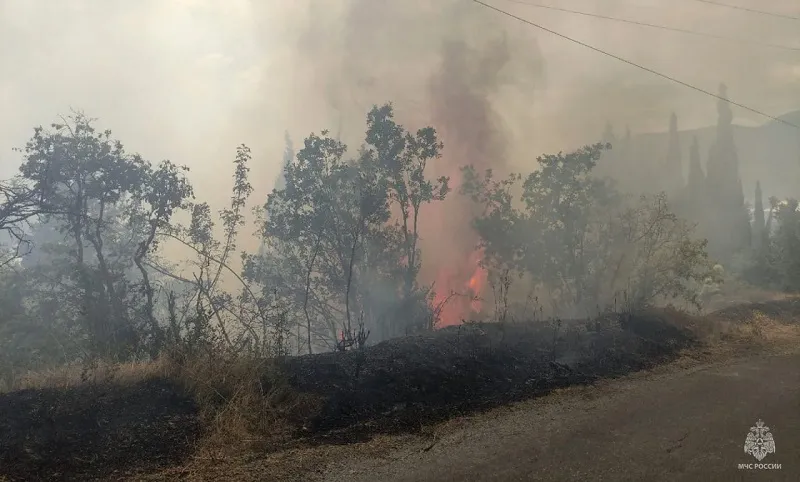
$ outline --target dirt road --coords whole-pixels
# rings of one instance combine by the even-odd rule
[[[379,458],[356,459],[325,470],[327,480],[404,482],[485,481],[671,481],[800,480],[800,354],[741,356],[727,362],[637,376],[592,387],[574,389],[465,421],[452,421],[426,442],[399,447]],[[765,457],[762,464],[780,464],[780,469],[739,469],[737,464],[757,464],[757,460],[743,451],[748,431],[762,418],[774,437],[776,452]]]

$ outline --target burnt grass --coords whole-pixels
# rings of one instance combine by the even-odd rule
[[[349,443],[375,434],[416,431],[426,424],[545,394],[557,388],[593,382],[599,378],[619,376],[673,359],[680,350],[697,343],[692,334],[670,323],[665,312],[654,311],[633,316],[613,314],[589,321],[558,321],[514,324],[478,323],[446,328],[436,332],[390,340],[359,350],[305,356],[287,359],[284,367],[290,385],[297,391],[314,395],[323,400],[321,409],[302,421],[303,431],[309,440],[319,443]]]
[[[187,456],[201,429],[193,400],[182,394],[169,380],[153,379],[134,384],[89,384],[66,388],[27,389],[0,395],[0,480],[65,480],[120,479],[125,476],[175,464]]]
[[[556,388],[589,383],[603,377],[616,377],[675,358],[679,350],[697,343],[693,335],[669,322],[670,313],[657,311],[631,316],[611,315],[588,321],[517,323],[474,323],[386,341],[359,350],[285,358],[276,377],[274,369],[262,380],[265,386],[280,384],[316,402],[308,405],[276,407],[296,432],[290,444],[346,443],[362,440],[375,434],[416,431],[426,424],[548,393]],[[27,389],[0,395],[0,480],[116,480],[180,463],[194,451],[195,443],[205,433],[198,405],[177,380],[155,378],[140,382],[83,384],[67,388]]]

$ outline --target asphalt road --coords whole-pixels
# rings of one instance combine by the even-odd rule
[[[569,391],[492,414],[481,415],[458,426],[455,421],[449,429],[438,435],[427,446],[395,451],[380,458],[358,458],[344,470],[335,471],[329,480],[347,480],[351,482],[538,481],[673,481],[800,480],[800,354],[739,358],[725,363],[611,382],[603,386]],[[739,469],[738,464],[759,464],[753,456],[744,453],[744,444],[751,427],[762,419],[774,437],[776,452],[766,456],[760,463],[780,465],[779,469]]]

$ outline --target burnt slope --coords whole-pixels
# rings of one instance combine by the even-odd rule
[[[590,383],[600,377],[614,377],[655,365],[677,356],[680,349],[697,343],[692,334],[674,324],[680,313],[655,311],[634,316],[610,315],[596,320],[495,324],[469,324],[428,333],[385,341],[360,351],[291,357],[265,371],[260,393],[270,393],[269,387],[288,387],[286,399],[273,399],[259,407],[270,414],[254,413],[253,417],[285,421],[296,430],[294,441],[284,439],[267,449],[277,450],[289,443],[348,443],[376,434],[418,430],[421,425],[543,394],[561,386]],[[86,384],[68,388],[31,389],[0,395],[0,479],[21,480],[114,480],[177,464],[192,451],[203,428],[198,408],[177,374],[174,379],[156,378],[137,383]],[[208,384],[222,386],[223,380],[207,379]],[[314,402],[298,404],[297,399]]]
[[[200,429],[195,406],[191,399],[181,394],[172,383],[163,379],[153,379],[139,383],[126,385],[116,384],[86,385],[62,389],[29,389],[0,395],[0,479],[4,476],[11,480],[85,480],[95,478],[117,478],[126,473],[148,470],[180,461],[191,449]]]
[[[350,441],[354,435],[413,430],[425,423],[546,393],[553,389],[570,385],[588,383],[600,377],[612,377],[649,367],[672,358],[680,349],[695,343],[691,334],[670,324],[662,314],[650,313],[629,318],[617,314],[598,321],[570,321],[561,323],[479,324],[448,328],[433,333],[390,340],[359,351],[313,355],[287,360],[285,368],[291,385],[298,391],[316,395],[323,400],[322,409],[304,422],[306,429],[326,439],[334,435]]]

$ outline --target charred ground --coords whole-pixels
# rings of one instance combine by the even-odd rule
[[[23,390],[0,395],[0,481],[3,475],[10,480],[84,480],[96,478],[112,479],[178,462],[189,453],[201,431],[196,406],[191,398],[177,389],[174,383],[165,379],[152,379],[130,385],[111,383],[81,385],[65,389],[51,388]]]
[[[692,333],[676,322],[679,312],[654,311],[633,316],[615,314],[588,321],[556,321],[517,324],[473,323],[421,335],[388,340],[360,351],[294,357],[283,360],[261,380],[261,385],[284,385],[293,392],[315,399],[315,404],[277,406],[273,408],[290,428],[289,438],[268,448],[275,451],[288,444],[352,443],[376,434],[416,431],[426,424],[547,393],[556,388],[617,376],[652,366],[675,357],[680,350],[698,342]],[[205,425],[208,419],[185,382],[169,374],[134,383],[80,383],[72,387],[28,389],[0,395],[0,475],[10,480],[109,479],[174,465],[192,454],[199,439],[211,433]]]
[[[691,333],[672,325],[663,313],[652,312],[636,316],[612,315],[590,322],[578,321],[508,324],[484,323],[450,327],[435,333],[390,340],[364,350],[299,357],[287,361],[285,370],[293,387],[299,391],[318,395],[324,402],[320,411],[305,422],[306,429],[322,440],[331,438],[348,442],[354,437],[377,433],[417,430],[424,424],[546,393],[556,388],[593,382],[597,378],[619,376],[667,360],[695,342]]]

